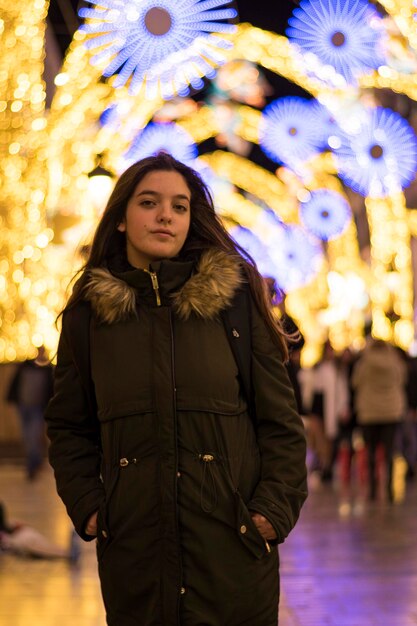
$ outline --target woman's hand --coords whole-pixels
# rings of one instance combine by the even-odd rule
[[[261,535],[266,541],[277,539],[277,535],[273,527],[269,521],[262,515],[258,513],[252,512],[251,515],[252,519],[256,526],[258,531]]]
[[[97,521],[98,511],[96,511],[89,519],[86,525],[85,530],[85,534],[93,536],[97,536]]]

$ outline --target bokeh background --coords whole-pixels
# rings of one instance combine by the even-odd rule
[[[327,338],[336,350],[363,348],[367,332],[389,341],[414,354],[416,350],[415,323],[417,200],[415,177],[417,166],[416,117],[417,69],[415,8],[411,0],[346,0],[249,2],[201,4],[192,0],[175,3],[105,0],[101,3],[59,0],[1,0],[0,103],[0,361],[6,363],[31,357],[41,344],[54,354],[59,330],[54,322],[68,295],[68,282],[83,263],[92,233],[117,176],[133,161],[163,148],[196,167],[212,189],[218,211],[233,235],[257,261],[262,273],[275,278],[288,311],[305,336],[302,363],[308,367],[316,361]]]

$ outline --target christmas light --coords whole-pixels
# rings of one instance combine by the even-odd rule
[[[341,144],[335,151],[340,177],[352,188],[365,196],[382,197],[397,192],[408,185],[414,179],[417,168],[417,141],[414,131],[410,126],[399,114],[388,109],[378,107],[369,111],[355,133],[344,133],[340,135]]]
[[[212,33],[233,33],[235,26],[220,21],[237,17],[236,9],[218,8],[231,0],[179,0],[175,2],[171,0],[147,0],[139,1],[105,0],[97,3],[92,0],[86,0],[95,7],[80,9],[79,15],[90,20],[81,26],[81,30],[92,36],[84,42],[89,51],[99,49],[90,61],[94,64],[110,61],[102,74],[107,77],[117,74],[113,84],[116,88],[123,85],[130,79],[129,93],[138,93],[142,83],[146,83],[148,95],[152,98],[159,89],[167,98],[186,89],[189,84],[196,88],[203,86],[202,76],[213,76],[215,68],[225,60],[221,50],[229,45],[224,39]]]
[[[351,218],[351,212],[350,207],[346,199],[337,192],[325,189],[320,189],[312,192],[307,200],[300,203],[301,220],[307,230],[319,238],[325,241],[336,238],[344,232],[348,225]]]
[[[296,169],[298,165],[318,153],[323,142],[321,128],[317,123],[317,117],[314,110],[314,106],[305,99],[294,96],[289,96],[277,100],[268,105],[263,111],[259,129],[259,143],[268,156],[275,161],[284,163]]]
[[[131,145],[123,158],[123,170],[132,163],[148,156],[154,155],[161,151],[164,151],[170,154],[179,161],[190,164],[198,155],[197,147],[188,133],[178,125],[171,123],[151,123],[134,138]]]
[[[382,50],[381,42],[382,28],[380,24],[381,20],[378,14],[366,0],[302,0],[298,8],[294,9],[286,33],[292,42],[298,45],[304,54],[315,55],[324,67],[330,66],[349,83],[356,83],[357,78],[360,74],[369,72],[383,64],[385,60]]]

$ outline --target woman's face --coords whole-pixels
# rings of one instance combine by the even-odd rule
[[[155,170],[145,175],[137,186],[128,202],[124,219],[118,226],[118,230],[126,233],[127,258],[130,264],[137,268],[148,269],[150,262],[176,256],[184,245],[190,226],[190,209],[191,193],[183,176],[176,171],[163,171]]]

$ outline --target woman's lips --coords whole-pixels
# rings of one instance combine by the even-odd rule
[[[174,237],[174,233],[170,232],[172,231],[159,230],[155,230],[157,231],[152,231],[152,234],[163,237],[165,238]]]

